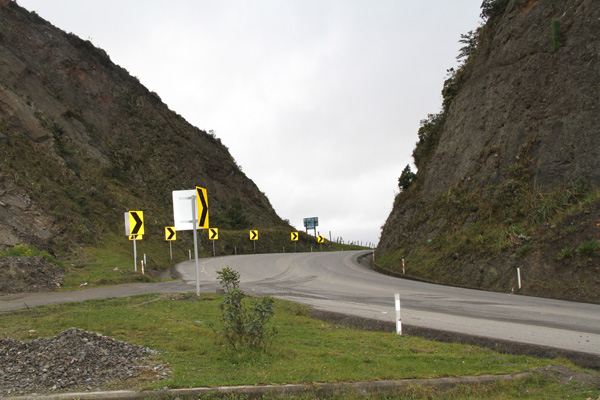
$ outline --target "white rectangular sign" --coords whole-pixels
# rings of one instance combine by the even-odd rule
[[[192,207],[196,206],[197,197],[196,190],[190,190],[172,191],[173,201],[174,224],[176,231],[193,230],[194,226],[192,218],[193,218],[193,211]]]

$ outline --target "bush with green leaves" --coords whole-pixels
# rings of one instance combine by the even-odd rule
[[[226,267],[217,272],[219,281],[226,291],[225,299],[220,306],[222,316],[221,321],[223,325],[221,330],[213,328],[218,337],[223,337],[232,351],[239,351],[245,348],[266,351],[272,342],[276,332],[275,327],[268,327],[267,324],[274,314],[274,300],[270,297],[258,298],[250,308],[246,306],[245,298],[247,297],[239,287],[240,275],[238,271]]]
[[[411,171],[410,165],[406,165],[406,166],[402,172],[398,182],[399,186],[400,189],[405,190],[409,188],[412,184],[416,178],[416,174]]]
[[[5,251],[0,251],[0,257],[14,256],[15,257],[22,257],[39,256],[44,258],[49,262],[59,265],[62,265],[57,259],[46,251],[37,249],[36,247],[30,245],[20,244],[13,247]]]

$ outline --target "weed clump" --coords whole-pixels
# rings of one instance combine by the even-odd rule
[[[243,291],[239,289],[240,275],[238,271],[226,267],[217,272],[220,282],[226,291],[225,300],[220,304],[222,329],[218,330],[211,326],[218,337],[224,338],[230,349],[235,352],[246,349],[267,351],[276,333],[274,326],[269,328],[267,324],[274,314],[274,300],[270,297],[261,297],[251,308],[247,307],[244,301],[245,295]]]

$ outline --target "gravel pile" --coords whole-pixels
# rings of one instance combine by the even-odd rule
[[[165,366],[154,363],[150,357],[157,352],[144,347],[115,340],[96,333],[91,333],[84,330],[71,328],[52,338],[42,338],[28,342],[8,338],[0,340],[0,397],[8,395],[14,396],[23,394],[101,390],[117,382],[142,376],[153,381],[167,378],[170,372]]]

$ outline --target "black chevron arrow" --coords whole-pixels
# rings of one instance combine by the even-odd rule
[[[210,234],[210,239],[213,240],[214,240],[217,235],[217,230],[213,228],[212,228],[209,230]]]
[[[298,233],[295,232],[291,234],[293,235],[292,240],[296,241],[297,239],[298,241]]]
[[[172,240],[173,236],[175,235],[175,231],[170,227],[167,227],[168,233],[169,231],[169,237],[168,235],[167,240]]]
[[[203,194],[203,192],[200,188],[196,188],[197,192],[201,202],[201,208],[202,208],[198,226],[200,227],[204,227],[208,216],[208,207],[207,202]]]
[[[131,231],[131,235],[137,235],[143,225],[143,221],[140,218],[137,213],[133,212],[131,214],[134,219],[136,222],[135,226],[133,228]]]
[[[254,230],[252,231],[251,232],[252,236],[252,240],[255,240],[257,238],[258,232]]]

